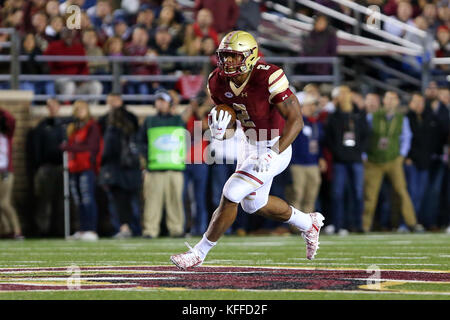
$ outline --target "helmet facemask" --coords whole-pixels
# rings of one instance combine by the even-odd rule
[[[253,50],[248,50],[243,52],[227,49],[219,49],[216,53],[218,60],[217,65],[221,70],[221,74],[228,77],[232,77],[249,72],[252,69],[247,66],[246,59],[252,54]]]

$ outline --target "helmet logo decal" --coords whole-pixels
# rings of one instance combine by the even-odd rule
[[[225,92],[225,94],[224,95],[228,98],[232,98],[233,96],[234,95],[230,92]]]

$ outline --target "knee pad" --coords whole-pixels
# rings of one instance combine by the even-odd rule
[[[256,198],[255,195],[251,194],[250,195],[244,198],[240,203],[242,208],[246,213],[251,214],[252,214],[256,212],[267,204],[269,198],[265,198],[262,202],[261,199]]]
[[[238,178],[234,173],[228,180],[225,185],[223,189],[223,196],[232,202],[239,203],[249,194],[252,192],[254,187],[243,180]]]

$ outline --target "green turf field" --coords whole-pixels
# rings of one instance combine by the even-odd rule
[[[284,299],[450,299],[450,234],[387,234],[375,233],[368,235],[351,235],[346,237],[321,235],[321,245],[315,260],[306,261],[304,241],[298,236],[272,236],[224,237],[211,252],[202,267],[222,266],[229,267],[273,267],[266,269],[275,274],[276,278],[269,278],[264,289],[242,288],[235,289],[228,287],[209,289],[203,285],[204,278],[217,284],[217,279],[230,279],[252,273],[233,269],[229,272],[212,268],[201,268],[215,271],[195,274],[179,271],[171,266],[169,256],[186,250],[184,240],[194,245],[199,238],[177,239],[165,238],[149,240],[140,239],[124,240],[103,239],[97,242],[84,242],[57,240],[0,241],[0,299]],[[335,275],[344,270],[361,270],[360,274],[371,275],[365,269],[374,265],[382,270],[415,270],[404,279],[382,279],[377,287],[367,287],[364,279],[336,290],[334,280],[326,283],[326,277],[344,279],[348,276]],[[287,269],[297,271],[287,283],[301,278],[308,282],[310,273],[316,284],[308,287],[290,287],[281,278]],[[75,273],[74,268],[78,268],[81,281],[81,289],[70,287],[67,282]],[[167,286],[165,280],[174,282],[177,277],[182,277],[185,285],[178,283]],[[83,286],[97,284],[106,286],[100,290]],[[11,290],[11,284],[29,285],[26,290],[21,286]],[[139,285],[130,285],[133,276],[140,280]],[[190,280],[200,284],[194,288],[188,286]],[[310,270],[328,272],[323,276]],[[160,277],[154,285],[152,275]],[[63,287],[63,290],[52,290],[53,286]],[[128,287],[114,288],[118,283]],[[255,279],[266,272],[262,269]],[[116,267],[136,267],[129,270]],[[153,270],[151,266],[157,266],[162,269]],[[43,269],[54,266],[60,269]],[[202,280],[193,280],[194,275]]]

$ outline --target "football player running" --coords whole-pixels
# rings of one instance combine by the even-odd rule
[[[269,194],[273,178],[285,170],[290,163],[292,151],[291,144],[303,128],[303,121],[299,101],[289,88],[289,82],[282,69],[272,64],[259,62],[257,43],[251,34],[243,31],[234,31],[227,34],[222,40],[217,51],[218,67],[209,75],[208,88],[215,105],[224,104],[234,107],[237,119],[236,125],[244,130],[245,136],[240,144],[239,158],[235,173],[229,178],[224,187],[220,204],[213,214],[209,225],[202,239],[192,248],[186,243],[189,249],[187,252],[171,256],[171,261],[179,268],[185,270],[201,265],[209,251],[214,247],[219,239],[234,222],[240,204],[245,212],[251,214],[255,213],[262,216],[287,223],[297,228],[306,242],[306,259],[313,259],[318,248],[320,231],[324,218],[319,212],[304,213],[291,206],[285,201]],[[218,115],[214,107],[209,114],[209,123],[212,139],[224,140],[231,115],[222,109]]]

